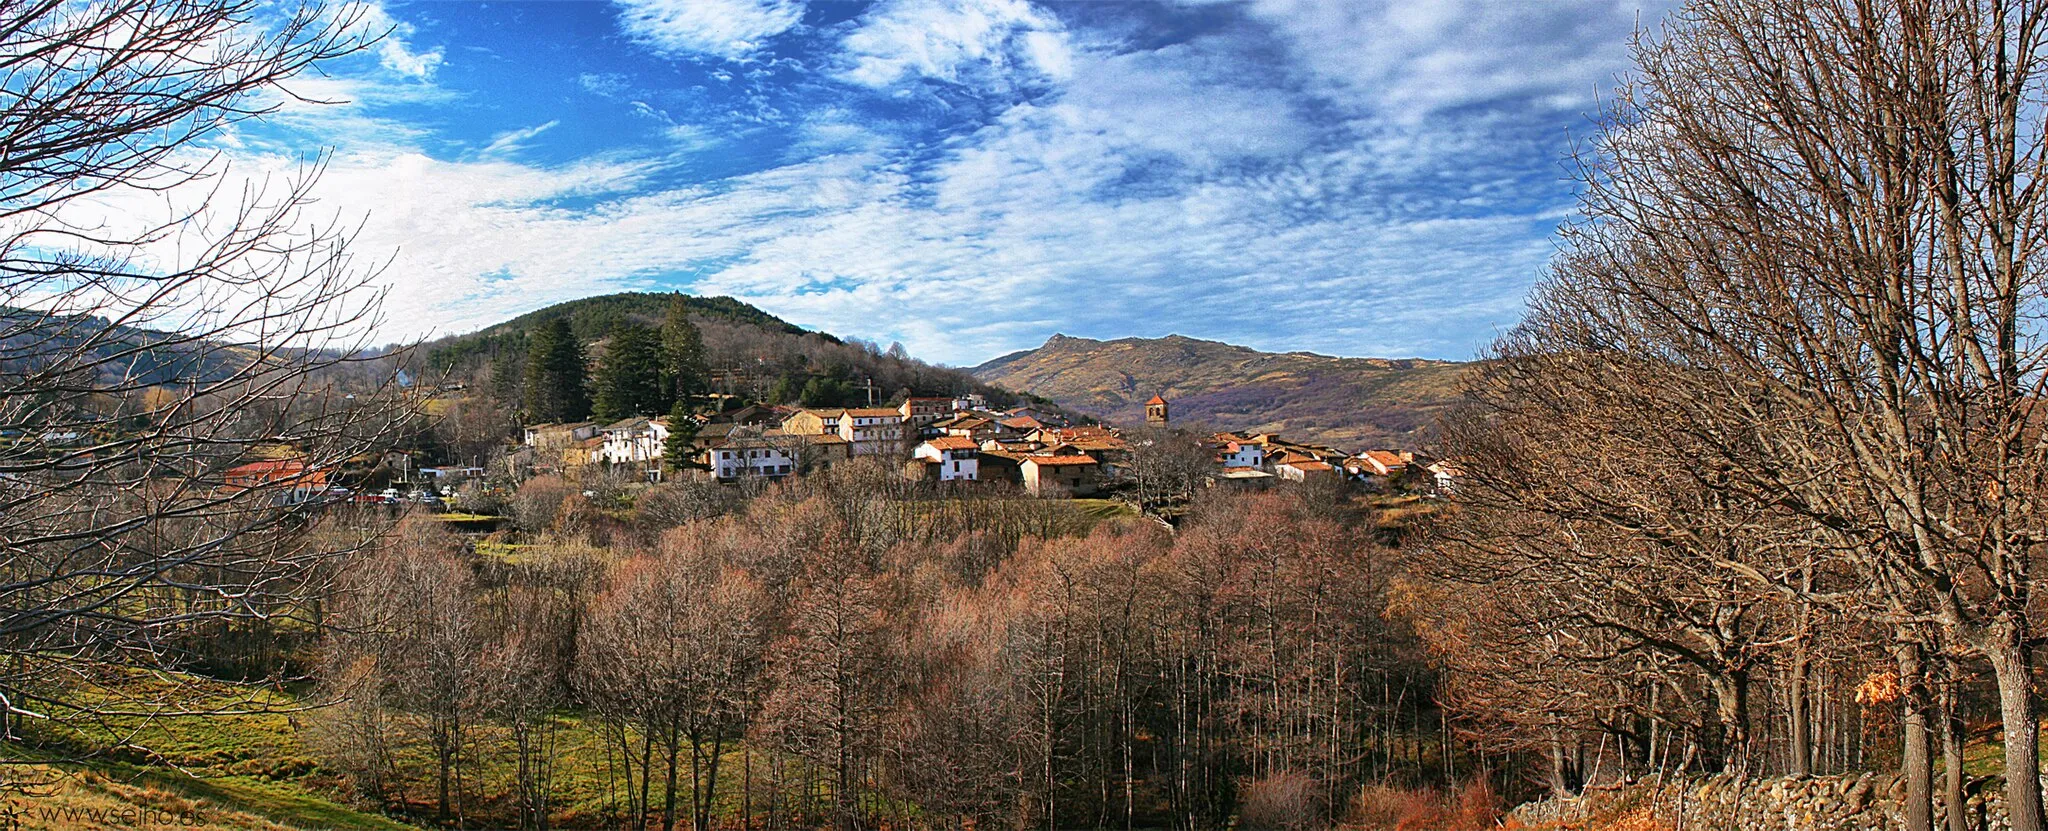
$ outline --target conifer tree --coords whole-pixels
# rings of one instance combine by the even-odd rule
[[[611,421],[637,415],[653,415],[662,412],[664,395],[661,374],[661,357],[658,337],[652,329],[626,322],[613,329],[595,379],[594,412],[601,421]]]
[[[678,295],[671,301],[661,333],[663,389],[672,401],[690,401],[706,389],[707,359],[701,333],[689,316],[688,307],[682,295]]]
[[[688,401],[679,398],[672,407],[668,415],[669,433],[664,443],[663,458],[665,467],[670,471],[702,468],[694,459],[693,444],[699,432],[699,424],[693,416],[693,408]]]
[[[582,348],[565,317],[557,317],[536,329],[531,337],[525,368],[525,402],[530,419],[545,422],[579,422],[589,416],[591,407],[585,380],[586,366]]]

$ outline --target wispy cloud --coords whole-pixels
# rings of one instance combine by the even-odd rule
[[[368,0],[356,0],[335,7],[329,12],[338,19],[353,21],[360,32],[371,37],[381,37],[376,46],[376,53],[383,68],[407,77],[423,80],[431,80],[435,72],[445,61],[445,51],[439,47],[421,49],[410,42],[416,33],[415,26],[395,18],[379,3]]]
[[[494,136],[491,142],[479,152],[480,156],[498,158],[515,154],[526,147],[529,141],[559,124],[560,120],[551,120],[544,123],[530,127],[501,132]]]
[[[1486,0],[1384,0],[1365,4],[1340,0],[1252,0],[1243,8],[1284,38],[1294,67],[1309,74],[1314,89],[1381,117],[1412,123],[1449,109],[1489,104],[1584,111],[1626,65],[1622,59],[1627,38],[1638,21],[1654,22],[1675,0],[1588,0],[1584,2],[1499,3]]]
[[[606,65],[578,68],[572,92],[650,130],[649,143],[574,153],[578,123],[540,116],[451,143],[429,124],[392,115],[453,92],[395,69],[325,82],[357,105],[287,110],[282,127],[340,147],[318,193],[322,205],[365,220],[358,247],[397,252],[389,271],[391,336],[464,331],[562,299],[655,286],[737,296],[804,325],[907,346],[923,357],[963,364],[1034,344],[1054,331],[1097,336],[1192,334],[1266,347],[1350,354],[1468,356],[1518,316],[1523,293],[1552,252],[1548,236],[1571,202],[1555,161],[1596,90],[1622,69],[1634,8],[1606,2],[1444,6],[1418,1],[1260,0],[1201,7],[1072,5],[1050,8],[1019,0],[884,0],[853,18],[804,30],[802,3],[727,0],[620,3],[617,24],[635,42],[686,67],[733,59],[751,64],[702,70],[693,88],[668,91]],[[253,141],[235,152],[245,171],[284,170],[292,157],[279,142]]]
[[[699,55],[730,60],[747,58],[763,47],[768,39],[792,29],[801,21],[805,8],[804,0],[615,0],[624,32],[636,40],[664,54],[679,56]]]

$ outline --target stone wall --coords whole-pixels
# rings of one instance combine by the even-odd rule
[[[1735,775],[1645,780],[1611,787],[1589,788],[1585,794],[1571,799],[1534,801],[1510,811],[1511,827],[1584,831],[1719,831],[1723,829],[1802,831],[1895,831],[1903,827],[1898,806],[1904,789],[1897,775],[1865,774],[1795,779],[1754,779]],[[1973,780],[1965,807],[1974,830],[2003,831],[2006,827],[1999,779]],[[1936,794],[1936,828],[1942,827],[1943,805]]]

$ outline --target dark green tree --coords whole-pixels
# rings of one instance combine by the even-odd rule
[[[780,377],[768,396],[768,403],[777,405],[795,403],[801,398],[805,386],[801,376],[790,374],[786,374]]]
[[[638,415],[656,415],[664,409],[660,340],[654,330],[637,324],[622,323],[611,330],[603,359],[596,374],[594,412],[600,421],[610,421]]]
[[[853,388],[845,381],[832,378],[812,378],[803,388],[800,397],[801,406],[813,408],[846,406],[853,395]]]
[[[663,457],[664,467],[671,471],[703,468],[695,461],[693,445],[701,427],[693,416],[693,408],[687,401],[678,399],[670,410],[668,418],[669,432],[664,444]]]
[[[517,349],[507,348],[498,352],[491,361],[491,373],[489,379],[489,393],[506,404],[509,410],[524,410],[524,381],[526,365],[526,353]]]
[[[524,371],[524,397],[529,419],[541,422],[580,422],[589,416],[591,406],[586,384],[587,369],[581,343],[574,335],[566,318],[556,317],[535,329],[531,336]]]
[[[688,305],[680,294],[671,301],[661,332],[662,367],[665,391],[671,401],[692,402],[707,389],[708,362],[701,332],[690,318]]]

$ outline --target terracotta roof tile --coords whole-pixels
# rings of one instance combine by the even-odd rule
[[[1094,465],[1099,464],[1097,460],[1091,457],[1083,455],[1063,455],[1061,456],[1025,456],[1020,461],[1029,462],[1042,466],[1059,466]]]

